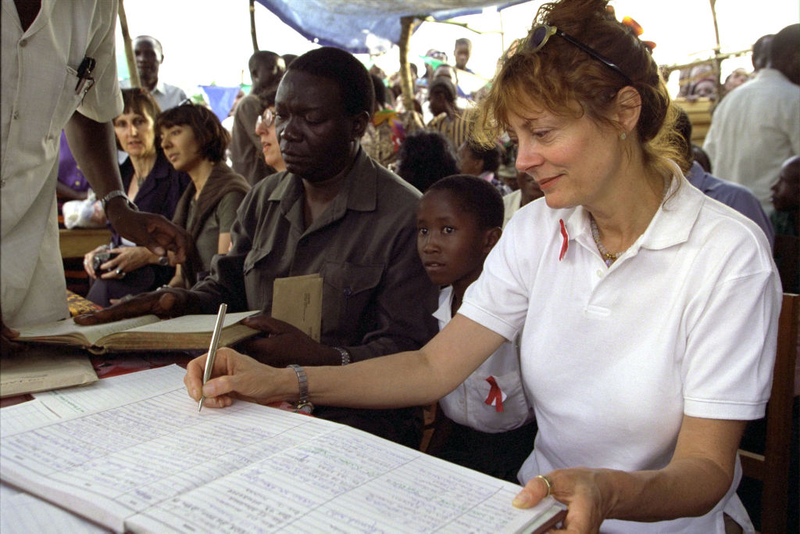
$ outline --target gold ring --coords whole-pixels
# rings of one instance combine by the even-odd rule
[[[540,479],[544,482],[547,488],[547,492],[546,496],[548,497],[552,495],[552,483],[548,477],[544,475],[538,475],[534,478]]]

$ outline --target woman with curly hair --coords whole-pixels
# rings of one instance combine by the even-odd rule
[[[477,122],[486,140],[494,140],[499,130],[510,130],[520,140],[516,167],[534,177],[545,196],[519,209],[486,259],[480,277],[470,285],[454,318],[422,349],[336,367],[309,367],[301,385],[294,370],[268,367],[226,348],[217,353],[213,379],[202,385],[204,356],[189,363],[185,383],[194,400],[205,394],[207,405],[228,406],[237,394],[267,402],[297,397],[320,404],[370,408],[424,405],[451,392],[504,343],[520,334],[521,375],[539,426],[532,451],[517,475],[524,486],[512,504],[529,508],[550,495],[568,507],[564,528],[574,532],[739,532],[753,528],[735,492],[742,473],[736,451],[747,420],[762,418],[769,396],[775,354],[781,287],[765,235],[750,219],[710,199],[686,181],[673,126],[675,111],[648,46],[616,19],[606,0],[564,0],[542,6],[527,38],[496,75]],[[458,229],[442,221],[442,234],[458,236]]]

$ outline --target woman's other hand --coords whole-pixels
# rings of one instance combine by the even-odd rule
[[[577,468],[557,470],[547,474],[553,498],[569,506],[564,526],[570,532],[597,532],[604,518],[614,518],[635,521],[665,520],[704,515],[713,509],[729,490],[734,478],[737,449],[747,421],[709,419],[684,415],[674,453],[668,465],[661,469],[628,472],[616,470]],[[514,500],[514,506],[527,508],[540,502],[547,494],[547,484],[540,476],[530,480]]]
[[[611,510],[610,488],[604,477],[606,470],[596,469],[574,468],[553,471],[544,477],[536,477],[528,481],[524,488],[514,499],[513,506],[520,508],[529,508],[537,504],[550,494],[558,501],[568,506],[568,511],[563,524],[563,530],[555,530],[551,532],[598,533],[600,526]]]

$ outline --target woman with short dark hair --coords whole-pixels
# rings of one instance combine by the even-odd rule
[[[231,243],[230,230],[236,216],[236,211],[250,187],[244,178],[232,170],[223,160],[226,149],[230,141],[230,135],[213,112],[204,106],[186,103],[160,114],[155,125],[161,140],[161,146],[167,158],[176,169],[188,173],[192,182],[179,200],[173,222],[188,231],[193,245],[185,263],[178,266],[175,277],[168,284],[173,287],[190,287],[208,273],[213,255],[227,253]]]

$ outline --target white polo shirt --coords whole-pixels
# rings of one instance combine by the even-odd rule
[[[117,9],[117,0],[42,0],[39,14],[26,32],[22,31],[14,0],[2,0],[2,29],[1,46],[3,83],[0,89],[0,226],[1,232],[0,279],[3,320],[10,326],[52,321],[68,316],[64,273],[59,248],[56,195],[58,151],[61,131],[76,110],[99,123],[109,121],[122,112],[122,101],[116,75],[114,37]],[[96,82],[84,97],[76,92],[77,70],[85,56],[96,59],[96,66],[92,75]]]
[[[676,177],[665,200],[643,235],[609,268],[603,263],[592,237],[587,212],[582,208],[552,210],[539,198],[516,213],[485,262],[482,276],[468,289],[459,312],[511,340],[524,327],[521,339],[521,365],[524,382],[534,407],[539,428],[534,450],[520,471],[520,482],[555,469],[582,466],[626,470],[659,469],[669,464],[684,414],[704,418],[748,420],[762,417],[769,395],[775,352],[781,287],[764,233],[750,219],[704,195],[685,180],[675,166]],[[603,532],[666,532],[682,528],[692,532],[722,532],[722,509],[741,521],[743,509],[734,494],[741,475],[737,464],[737,475],[727,496],[706,516],[652,524],[606,521]]]
[[[508,432],[533,420],[533,409],[529,405],[521,380],[518,343],[506,342],[484,362],[462,383],[453,391],[437,402],[448,418],[460,424],[482,432],[491,433]],[[439,292],[439,307],[433,315],[438,321],[440,330],[450,321],[453,297],[453,286],[447,286]]]

